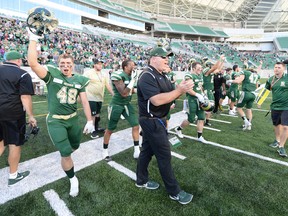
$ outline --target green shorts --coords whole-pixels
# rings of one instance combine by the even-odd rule
[[[78,116],[77,115],[67,120],[58,119],[52,118],[52,115],[48,114],[46,121],[48,132],[51,140],[56,147],[59,151],[62,157],[66,157],[70,156],[73,151],[79,148],[81,137],[81,129],[79,126],[78,120]]]
[[[228,96],[231,101],[232,102],[236,102],[239,98],[239,90],[237,89],[229,89],[228,94]]]
[[[102,106],[102,102],[90,101],[89,102],[89,103],[91,111],[91,115],[94,116],[98,114],[100,114]]]
[[[118,122],[120,119],[122,114],[129,123],[131,127],[138,126],[139,124],[138,120],[138,116],[135,111],[134,107],[130,104],[126,105],[120,105],[110,104],[108,107],[108,130],[112,131],[116,129]]]
[[[205,114],[204,110],[201,109],[199,105],[199,103],[197,99],[191,99],[189,96],[188,100],[189,112],[187,113],[188,117],[188,121],[191,123],[193,123],[195,120],[195,116],[197,116],[197,119],[200,120],[205,120]]]
[[[243,108],[245,105],[247,109],[251,109],[253,107],[253,103],[255,99],[255,94],[251,93],[252,92],[242,91],[241,95],[240,96],[237,104],[237,108]]]

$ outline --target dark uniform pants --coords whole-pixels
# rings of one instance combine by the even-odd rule
[[[141,126],[142,130],[143,138],[142,149],[138,160],[136,176],[137,174],[137,184],[143,184],[147,183],[148,179],[148,166],[151,160],[153,155],[156,157],[160,173],[163,181],[165,185],[167,191],[169,195],[176,195],[180,192],[180,188],[178,183],[174,175],[171,164],[171,154],[170,145],[167,134],[166,129],[166,119],[156,119],[158,118],[151,119],[143,117],[144,118],[140,117],[139,122]]]

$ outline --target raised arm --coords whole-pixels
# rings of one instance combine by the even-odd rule
[[[47,69],[38,63],[37,59],[38,57],[37,50],[36,48],[38,40],[40,37],[30,32],[30,30],[26,30],[28,31],[29,39],[28,56],[28,61],[29,65],[31,68],[41,80],[43,78],[47,75]]]

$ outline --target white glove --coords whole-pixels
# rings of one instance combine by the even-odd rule
[[[138,74],[136,70],[133,70],[131,74],[131,81],[133,78],[135,83],[136,82],[138,77]]]
[[[198,93],[197,92],[195,96],[198,98],[198,99],[200,103],[203,103],[204,101],[204,96]]]
[[[232,85],[230,84],[234,81],[232,80],[226,80],[226,84],[228,85]]]
[[[88,134],[89,133],[93,133],[91,132],[95,131],[95,126],[94,128],[93,120],[89,121],[88,120],[84,128],[83,133]]]
[[[38,42],[38,40],[43,38],[45,36],[39,36],[35,34],[30,31],[29,27],[26,27],[27,33],[28,31],[29,39],[29,40]]]

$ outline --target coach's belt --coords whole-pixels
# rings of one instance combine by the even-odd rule
[[[159,118],[157,117],[151,117],[141,116],[140,119],[157,119],[166,120],[166,117]]]
[[[67,115],[52,115],[52,118],[58,119],[67,120],[77,115],[77,112],[74,112],[74,113]]]

